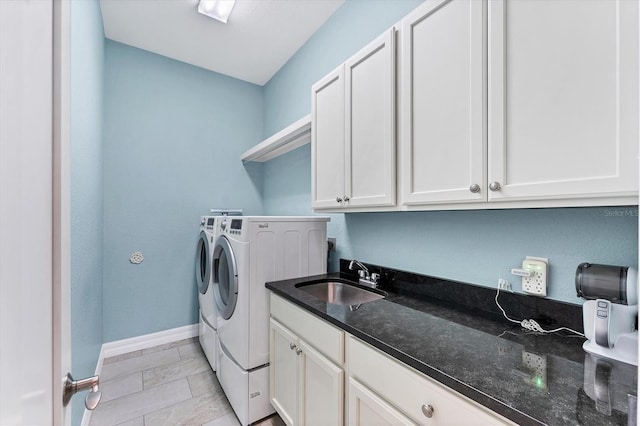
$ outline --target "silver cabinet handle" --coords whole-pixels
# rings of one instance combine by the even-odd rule
[[[302,350],[298,348],[297,350],[296,348],[296,354],[299,355],[302,353]]]
[[[292,350],[296,349],[296,345],[294,343],[290,343],[290,349]]]
[[[344,200],[344,202],[348,202],[350,199],[349,197],[345,195],[343,198]]]
[[[101,399],[101,392],[99,389],[99,376],[94,376],[79,380],[74,380],[70,373],[67,374],[64,381],[63,400],[63,405],[66,406],[74,394],[85,390],[90,390],[85,399],[85,405],[88,410],[92,410],[96,408]]]
[[[427,418],[431,418],[432,417],[434,413],[434,409],[432,405],[428,404],[430,405],[423,404],[421,408],[422,412]]]
[[[474,184],[470,185],[469,189],[471,193],[476,193],[480,192],[481,187],[477,184]]]
[[[336,202],[340,203],[342,202],[342,198],[340,197],[336,197]]]
[[[500,190],[501,188],[501,186],[499,182],[498,182],[495,181],[490,183],[489,188],[490,190],[495,192]]]

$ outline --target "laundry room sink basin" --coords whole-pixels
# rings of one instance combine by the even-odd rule
[[[306,283],[295,286],[299,289],[319,299],[328,303],[342,305],[357,305],[385,298],[387,294],[381,290],[365,288],[351,284],[335,281],[320,282]]]

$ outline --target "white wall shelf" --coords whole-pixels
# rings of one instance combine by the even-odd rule
[[[242,163],[251,161],[258,162],[264,162],[275,158],[310,142],[311,138],[311,115],[309,114],[300,119],[243,153],[241,157]]]

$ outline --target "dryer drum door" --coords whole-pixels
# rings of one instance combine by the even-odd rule
[[[215,300],[220,316],[225,319],[229,319],[232,315],[236,306],[238,289],[238,278],[237,267],[234,253],[227,239],[222,235],[215,244],[213,255],[213,279]]]
[[[210,247],[206,233],[203,230],[200,234],[196,254],[196,266],[195,272],[197,285],[199,293],[204,294],[207,292],[209,285],[211,276],[210,251]]]

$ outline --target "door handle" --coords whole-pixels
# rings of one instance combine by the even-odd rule
[[[85,398],[85,407],[89,410],[94,410],[100,402],[102,394],[99,388],[99,376],[94,376],[79,380],[74,380],[70,373],[67,374],[64,380],[63,401],[63,405],[67,406],[71,398],[74,394],[85,390],[89,390],[89,392]]]

